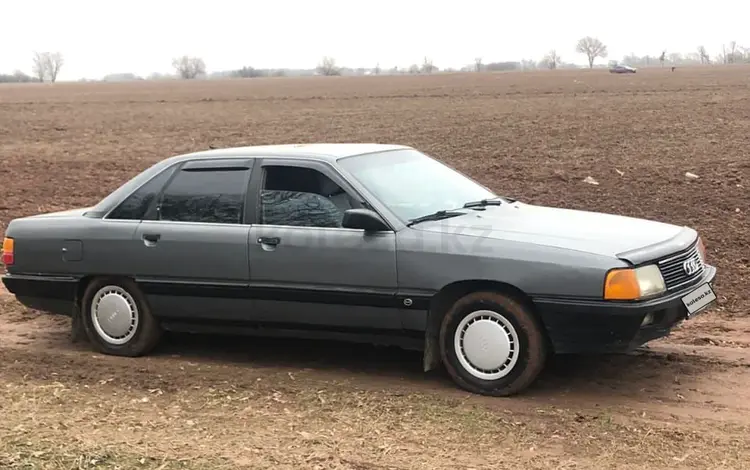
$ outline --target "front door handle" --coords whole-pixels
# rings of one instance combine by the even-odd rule
[[[281,243],[279,242],[281,241],[279,237],[260,237],[259,236],[258,241],[259,244],[275,246]]]
[[[142,235],[142,238],[146,246],[153,246],[158,242],[160,238],[160,234],[147,233]]]

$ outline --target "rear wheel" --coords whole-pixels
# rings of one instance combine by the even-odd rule
[[[545,341],[540,324],[531,312],[510,296],[494,292],[477,292],[466,295],[455,302],[443,319],[440,331],[441,354],[443,363],[454,382],[462,388],[475,393],[493,396],[508,396],[521,392],[533,382],[544,367],[546,356]]]
[[[145,298],[135,282],[128,279],[106,278],[98,278],[91,281],[84,293],[82,303],[81,320],[87,336],[92,344],[101,352],[106,354],[131,357],[143,355],[151,351],[159,341],[162,332],[157,322],[151,313]]]

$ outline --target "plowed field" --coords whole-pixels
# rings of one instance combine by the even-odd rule
[[[0,234],[12,217],[89,205],[154,162],[171,155],[212,147],[294,142],[369,141],[412,145],[449,163],[505,195],[533,203],[610,212],[690,225],[703,233],[711,262],[718,267],[719,306],[682,325],[673,335],[630,355],[556,359],[530,391],[512,399],[487,399],[457,390],[442,372],[422,374],[420,356],[399,350],[304,341],[170,337],[153,356],[131,360],[94,354],[84,343],[70,343],[68,322],[23,309],[6,293],[0,292],[0,468],[156,468],[451,469],[488,468],[559,469],[750,468],[750,302],[746,293],[750,274],[750,68],[644,69],[633,75],[613,75],[601,70],[390,77],[330,77],[115,84],[0,85]]]

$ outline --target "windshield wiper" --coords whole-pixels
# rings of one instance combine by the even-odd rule
[[[439,211],[412,219],[405,225],[410,226],[426,221],[433,221],[445,219],[466,214],[465,212],[461,212],[450,210],[439,210]]]
[[[498,196],[498,197],[490,199],[483,199],[478,201],[474,201],[468,202],[463,205],[463,208],[468,208],[481,207],[493,205],[501,205],[507,202],[512,202]]]

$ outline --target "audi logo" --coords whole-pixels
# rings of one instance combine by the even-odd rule
[[[689,259],[683,263],[682,267],[686,275],[690,276],[696,273],[700,270],[700,265],[698,261],[694,259]]]

